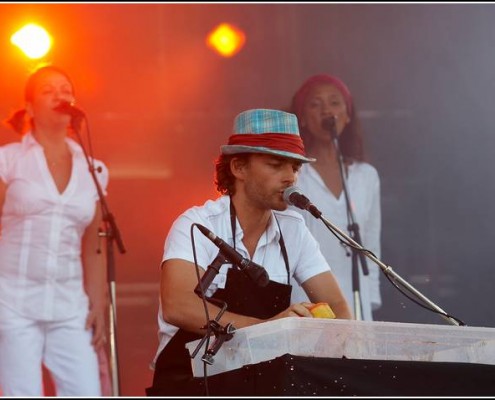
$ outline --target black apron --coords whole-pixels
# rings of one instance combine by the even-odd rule
[[[259,287],[241,271],[234,266],[228,270],[225,288],[217,290],[212,297],[226,302],[230,312],[262,319],[269,319],[289,307],[292,288],[289,283],[290,273],[287,254],[282,234],[279,226],[280,236],[279,242],[287,272],[287,284],[278,283],[270,280],[267,286]],[[185,344],[199,339],[204,336],[183,329],[179,329],[162,351],[156,361],[152,387],[146,389],[147,396],[200,396],[204,394],[203,378],[194,378],[191,365],[191,358]],[[235,243],[235,211],[231,202],[231,219],[233,235]]]

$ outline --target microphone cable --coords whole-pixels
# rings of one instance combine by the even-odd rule
[[[199,266],[197,261],[196,249],[193,228],[199,224],[193,223],[190,229],[190,234],[196,275],[203,305],[206,318],[206,323],[203,329],[207,329],[205,335],[195,350],[189,357],[193,360],[204,343],[205,343],[206,354],[210,346],[210,338],[212,334],[212,324],[210,324],[210,316],[207,304],[207,300],[219,307],[220,311],[217,316],[215,321],[218,322],[218,321],[227,309],[227,303],[211,297],[206,297],[205,289],[201,283],[201,279],[199,271]],[[205,395],[209,396],[208,378],[207,371],[208,363],[203,360],[203,378],[205,389]]]

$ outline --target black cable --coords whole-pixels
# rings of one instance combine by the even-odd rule
[[[190,232],[196,275],[198,282],[195,292],[198,291],[203,303],[207,322],[203,328],[206,329],[205,335],[191,355],[191,358],[195,358],[200,348],[206,343],[205,347],[206,351],[202,358],[204,371],[203,375],[205,386],[205,393],[208,397],[207,366],[213,364],[213,357],[218,349],[216,346],[231,338],[234,331],[230,331],[231,328],[235,330],[231,324],[227,324],[227,327],[223,327],[218,323],[221,317],[227,309],[227,303],[221,300],[210,297],[206,297],[205,289],[202,284],[197,260],[193,230],[193,228],[199,224],[192,223]],[[210,320],[210,317],[206,301],[207,300],[221,309],[214,320]],[[214,333],[216,340],[214,344],[214,349],[210,349],[209,343],[212,332]],[[220,251],[213,263],[219,260],[224,256]],[[218,273],[218,269],[214,270]]]
[[[197,262],[197,258],[195,246],[194,236],[193,229],[197,225],[193,223],[191,226],[190,231],[191,240],[193,253],[193,257],[195,266],[195,270],[198,283],[201,293],[201,297],[205,313],[206,318],[206,322],[205,326],[207,330],[205,335],[206,341],[205,348],[208,349],[210,340],[211,329],[209,324],[210,318],[208,309],[206,301],[206,297],[204,289],[201,283],[201,279],[199,271],[199,267]],[[209,397],[209,391],[207,375],[207,369],[208,365],[205,361],[203,364],[203,377],[205,388],[205,395]],[[192,359],[196,354],[191,355]]]
[[[389,282],[402,294],[410,300],[421,307],[425,309],[446,317],[451,318],[458,322],[461,327],[466,325],[462,320],[447,313],[443,313],[428,306],[418,301],[407,294],[404,287],[398,285],[396,281],[394,280],[386,273],[380,268],[380,269],[384,274]],[[369,254],[376,258],[377,258],[375,254],[369,250],[364,248],[360,248],[350,242],[338,232],[330,225],[324,219],[320,218],[325,225],[331,232],[344,246],[348,246],[364,254],[364,255]]]

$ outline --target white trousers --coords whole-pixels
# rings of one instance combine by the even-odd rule
[[[100,382],[97,355],[91,343],[92,333],[84,328],[87,312],[82,312],[80,316],[62,321],[37,321],[25,318],[4,306],[0,304],[0,389],[4,396],[31,396],[36,397],[43,396],[42,362],[51,373],[56,390],[56,396],[101,396]]]

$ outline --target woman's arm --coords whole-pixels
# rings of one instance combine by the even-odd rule
[[[109,304],[107,282],[107,273],[104,254],[100,247],[99,230],[102,221],[101,206],[97,203],[95,215],[92,221],[85,231],[82,241],[82,260],[84,272],[84,286],[89,299],[89,313],[86,322],[86,329],[93,329],[93,335],[92,343],[96,350],[106,342],[106,334],[105,330],[106,322],[106,312]]]

